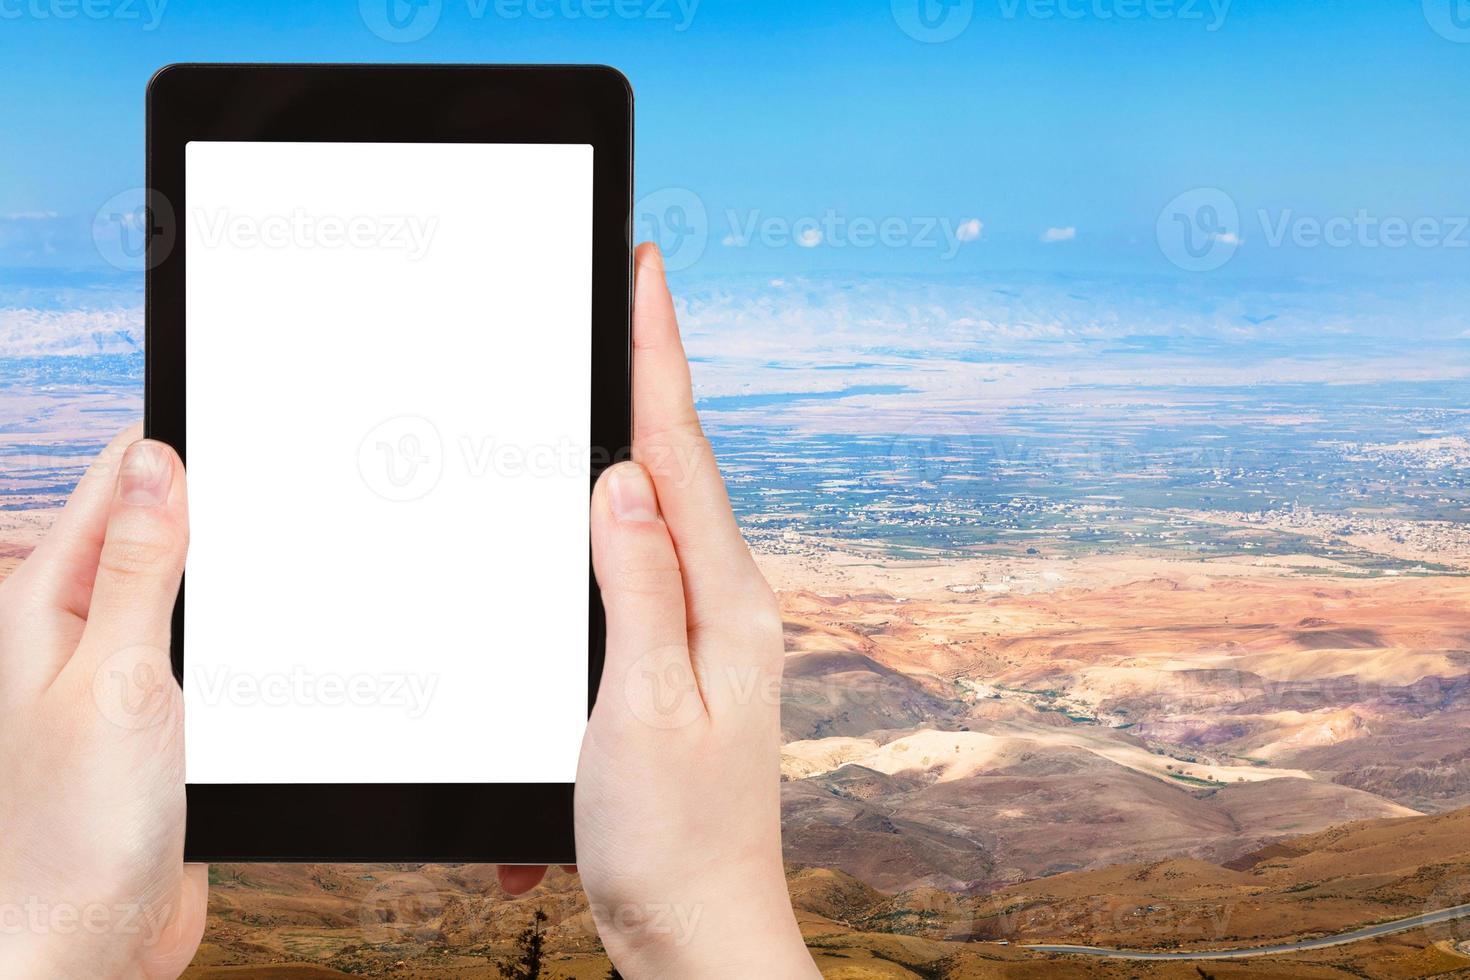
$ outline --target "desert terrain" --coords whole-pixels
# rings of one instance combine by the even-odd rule
[[[1470,919],[1327,949],[1234,961],[1136,962],[1036,953],[1027,944],[1084,944],[1136,950],[1218,950],[1310,939],[1470,902],[1470,653],[1470,580],[1454,575],[1354,576],[1313,557],[1265,561],[1126,558],[878,561],[852,553],[762,554],[786,615],[789,659],[783,697],[783,815],[790,886],[807,939],[827,977],[1470,977]],[[486,867],[218,867],[214,870],[209,934],[190,977],[486,977],[535,907],[547,911],[554,968],[565,977],[604,977],[607,966],[575,878],[558,872],[526,899],[507,899]]]
[[[1037,952],[1026,944],[1096,945],[1140,951],[1202,951],[1301,942],[1470,902],[1470,509],[1462,387],[1423,382],[1382,389],[1370,378],[1284,379],[1208,375],[1217,386],[1157,388],[1158,367],[1115,378],[1084,350],[1073,368],[999,362],[983,369],[962,355],[935,374],[935,354],[874,353],[872,385],[849,392],[744,393],[753,364],[730,362],[728,386],[703,403],[742,527],[782,601],[788,654],[781,704],[784,844],[791,891],[808,941],[827,977],[1470,977],[1470,918],[1323,949],[1231,961],[1126,961]],[[215,866],[208,929],[192,978],[486,977],[537,908],[548,914],[548,947],[558,976],[600,979],[608,969],[576,879],[558,871],[526,899],[510,900],[487,867]],[[0,577],[34,548],[86,460],[139,411],[140,358],[14,362],[0,397],[14,423],[0,437]],[[918,413],[912,425],[889,424],[898,402]],[[976,395],[977,374],[996,381]]]
[[[1144,963],[1036,953],[1025,944],[1066,943],[1143,950],[1239,948],[1326,935],[1470,901],[1470,579],[1453,574],[1357,575],[1316,557],[1193,560],[1151,556],[987,558],[906,562],[820,548],[792,547],[759,555],[785,611],[788,654],[783,698],[783,821],[791,890],[809,943],[828,977],[1369,977],[1470,976],[1470,919],[1315,952],[1222,962]],[[536,907],[547,912],[554,970],[565,978],[604,977],[608,967],[576,878],[557,871],[528,898],[509,900],[487,867],[215,866],[208,933],[191,978],[487,977]],[[56,512],[20,506],[0,514],[1,549],[13,564],[27,553]]]
[[[1470,581],[1458,576],[1346,576],[1321,560],[1034,559],[891,563],[854,558],[767,556],[764,567],[784,594],[789,648],[783,711],[787,858],[837,868],[888,891],[926,886],[971,893],[1059,873],[1177,857],[1224,864],[1275,841],[1352,821],[1444,812],[1470,802]],[[824,573],[827,588],[799,587]]]
[[[783,696],[783,822],[791,887],[808,941],[828,977],[1395,976],[1470,975],[1470,920],[1293,956],[1206,963],[1134,963],[1028,952],[1024,943],[1064,943],[1146,950],[1237,948],[1324,935],[1470,901],[1470,577],[1451,574],[1364,575],[1319,556],[1196,559],[1139,555],[897,560],[788,541],[759,555],[784,607],[788,654]],[[487,977],[535,907],[547,911],[555,969],[565,977],[604,977],[607,965],[575,878],[558,872],[527,899],[507,899],[484,867],[217,866],[212,872],[210,928],[190,977]],[[25,506],[22,492],[0,517],[0,553],[12,567],[42,535],[56,511]]]
[[[1168,861],[1056,876],[973,900],[924,888],[888,896],[839,871],[793,868],[787,877],[804,933],[825,977],[847,980],[1089,977],[1246,978],[1470,976],[1469,930],[1464,920],[1309,953],[1226,961],[1139,963],[1046,954],[1022,946],[1083,933],[1133,948],[1163,943],[1163,948],[1214,948],[1321,934],[1343,918],[1379,921],[1470,898],[1470,815],[1460,812],[1399,822],[1371,821],[1269,847],[1224,867],[1189,861]],[[484,980],[498,976],[492,961],[509,951],[511,937],[538,908],[547,913],[551,970],[566,978],[602,978],[608,973],[576,878],[554,869],[543,886],[525,898],[511,900],[499,892],[491,868],[433,866],[223,866],[213,868],[209,931],[188,977],[311,980],[351,976]],[[1441,856],[1440,864],[1421,868],[1424,848]]]

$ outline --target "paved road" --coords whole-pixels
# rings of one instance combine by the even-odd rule
[[[1149,952],[1066,945],[1029,945],[1024,948],[1039,952],[1093,956],[1114,959],[1143,960],[1213,960],[1278,955],[1326,948],[1393,934],[1470,916],[1470,903],[1380,924],[1350,932],[1298,942],[1231,950],[1205,951]]]

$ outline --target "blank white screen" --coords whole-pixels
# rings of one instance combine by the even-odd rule
[[[192,543],[187,567],[185,691],[187,776],[191,783],[573,782],[586,710],[588,483],[593,153],[591,146],[192,142],[186,149],[187,428]]]

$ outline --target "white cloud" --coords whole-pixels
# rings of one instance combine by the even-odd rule
[[[1239,235],[1234,232],[1224,232],[1213,235],[1214,240],[1223,244],[1234,246],[1242,245],[1243,241]]]
[[[970,242],[978,240],[983,232],[983,222],[975,217],[961,223],[956,230],[956,239],[961,242]]]
[[[804,248],[814,248],[823,243],[823,235],[822,231],[816,228],[808,228],[802,230],[797,237],[797,244]]]
[[[742,237],[732,232],[724,237],[721,244],[726,247],[742,247],[746,244],[746,240]]]
[[[1075,240],[1077,232],[1075,226],[1049,227],[1042,233],[1041,240],[1046,243],[1057,243]]]
[[[49,311],[24,308],[0,308],[0,357],[18,357],[48,355],[113,354],[142,351],[144,342],[143,310],[137,308]]]
[[[1470,376],[1470,362],[1432,363],[1416,352],[1380,359],[1282,356],[1265,346],[1256,351],[1256,328],[1245,329],[1243,317],[1272,315],[1271,338],[1304,352],[1337,347],[1328,332],[1365,339],[1395,337],[1403,322],[1414,322],[1425,337],[1448,338],[1468,333],[1462,314],[1470,289],[1446,289],[1410,303],[1399,290],[1376,292],[1335,283],[1308,286],[1288,281],[1244,287],[1233,281],[1194,276],[1164,283],[1142,278],[1029,275],[954,277],[938,281],[921,276],[783,275],[778,287],[770,276],[711,276],[682,284],[677,304],[701,397],[830,390],[836,385],[892,385],[911,390],[901,396],[874,396],[913,411],[945,416],[953,410],[969,417],[1033,401],[1046,389],[1079,385],[1152,385],[1164,365],[1189,385],[1235,385],[1290,381],[1340,381],[1344,371],[1358,381],[1421,377],[1455,379]],[[784,420],[822,431],[874,431],[876,412],[899,411],[858,397],[769,407]],[[1132,355],[1098,356],[1120,339],[1135,336],[1169,338],[1176,342],[1160,352],[1139,344]],[[1240,358],[1219,358],[1218,341],[1239,345]]]
[[[89,223],[76,216],[64,216],[50,209],[0,213],[0,266],[32,265],[36,263],[51,264],[47,259],[60,255],[71,261],[60,263],[82,265],[96,261],[97,256],[92,243]]]

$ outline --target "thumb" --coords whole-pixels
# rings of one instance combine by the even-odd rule
[[[96,665],[87,661],[105,658],[127,648],[140,647],[162,651],[166,658],[169,647],[170,626],[188,542],[187,506],[183,465],[171,447],[146,439],[132,444],[124,455],[113,494],[83,636],[73,666],[84,671]]]
[[[655,486],[647,471],[638,463],[624,462],[606,471],[593,493],[591,521],[593,562],[607,620],[606,658],[596,714],[631,711],[632,715],[658,728],[676,727],[705,713],[694,680],[688,645],[684,582],[673,542],[663,518]]]

